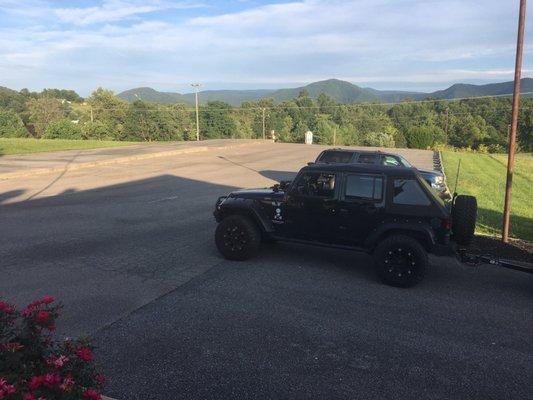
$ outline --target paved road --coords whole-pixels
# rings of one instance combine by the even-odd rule
[[[424,283],[408,291],[377,284],[368,257],[345,252],[286,245],[267,245],[258,258],[244,263],[227,262],[218,255],[213,243],[214,222],[211,215],[214,199],[235,187],[263,186],[290,175],[322,149],[316,147],[272,144],[147,160],[0,183],[0,275],[0,293],[21,304],[39,295],[51,294],[65,301],[65,310],[59,327],[68,335],[92,334],[99,346],[99,358],[109,379],[108,394],[123,399],[224,398],[437,398],[531,398],[533,369],[532,317],[533,283],[529,276],[488,266],[476,271],[438,258]]]

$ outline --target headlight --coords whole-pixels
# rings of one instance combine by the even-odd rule
[[[444,182],[444,177],[442,176],[436,176],[435,179],[435,183],[439,184],[443,184]]]

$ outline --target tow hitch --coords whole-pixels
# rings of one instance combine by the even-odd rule
[[[529,263],[510,260],[501,259],[490,255],[479,255],[468,253],[467,254],[466,249],[459,249],[459,254],[461,262],[472,266],[476,266],[483,263],[493,265],[500,266],[506,268],[528,273],[533,273],[533,264]]]

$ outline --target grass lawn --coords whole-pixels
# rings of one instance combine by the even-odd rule
[[[139,144],[139,142],[108,141],[90,140],[76,140],[54,139],[13,138],[0,138],[0,155],[19,154],[25,154],[39,152],[55,151],[79,149],[89,149],[107,147],[113,147],[130,145],[135,144]]]
[[[507,156],[503,154],[484,154],[444,151],[442,155],[447,180],[450,191],[454,190],[458,162],[461,158],[461,167],[457,192],[461,194],[469,194],[477,197],[478,205],[478,217],[476,231],[483,234],[494,235],[501,235],[506,174]],[[511,213],[510,233],[512,237],[533,241],[533,154],[516,154],[513,182]]]

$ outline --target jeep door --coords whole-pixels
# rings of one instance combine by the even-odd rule
[[[337,209],[337,177],[334,172],[304,171],[298,175],[285,197],[282,207],[283,226],[278,225],[280,233],[285,236],[296,239],[327,242],[334,236],[335,216]]]
[[[340,244],[355,246],[362,244],[366,238],[382,217],[384,206],[384,187],[385,177],[379,174],[353,173],[346,173],[344,177],[338,207],[337,243]]]

